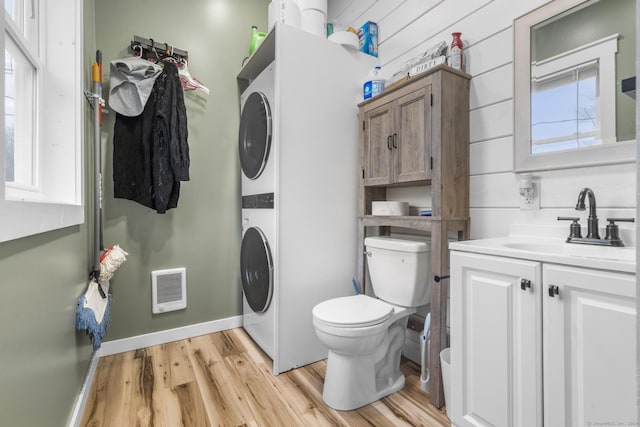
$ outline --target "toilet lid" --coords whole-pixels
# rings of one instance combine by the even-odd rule
[[[393,310],[393,306],[381,300],[363,295],[356,295],[345,297],[337,298],[325,301],[317,305],[313,309],[313,315],[322,322],[337,327],[361,327],[370,326],[381,323],[391,316]]]

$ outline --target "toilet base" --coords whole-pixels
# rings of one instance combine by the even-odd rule
[[[403,318],[390,326],[380,344],[372,354],[362,355],[348,355],[340,354],[330,350],[328,358],[323,391],[323,399],[328,406],[338,410],[352,410],[374,402],[403,388],[405,384],[405,378],[400,369],[401,348],[404,342],[407,318]]]

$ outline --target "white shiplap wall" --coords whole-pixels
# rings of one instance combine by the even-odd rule
[[[452,31],[461,31],[465,49],[466,71],[473,76],[470,88],[470,177],[471,238],[495,237],[506,235],[513,223],[532,222],[542,224],[555,224],[557,215],[586,216],[574,210],[579,189],[590,186],[596,194],[599,217],[616,216],[635,217],[636,197],[636,168],[634,164],[567,169],[533,174],[539,182],[541,193],[541,211],[523,211],[519,210],[518,177],[514,174],[513,101],[513,20],[550,1],[548,0],[328,0],[328,19],[339,24],[348,24],[357,28],[366,21],[378,22],[379,28],[379,58],[384,71],[391,74],[408,59],[422,53],[435,44],[443,40],[450,44]],[[428,205],[429,200],[413,202],[424,192],[409,194],[404,190],[396,196],[411,198],[413,203]],[[621,224],[622,229],[630,226]]]

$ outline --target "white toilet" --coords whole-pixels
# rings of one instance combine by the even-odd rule
[[[430,281],[428,280],[429,260],[428,246],[425,242],[404,240],[385,237],[369,237],[364,240],[372,287],[378,298],[363,295],[357,295],[332,299],[316,305],[313,309],[313,321],[318,338],[329,348],[323,394],[324,403],[337,410],[350,410],[366,405],[403,388],[406,381],[399,368],[401,352],[404,341],[408,316],[415,312],[416,308],[429,302]]]

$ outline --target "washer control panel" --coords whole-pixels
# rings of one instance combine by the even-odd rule
[[[258,194],[252,195],[242,196],[242,209],[274,209],[274,193],[272,192],[270,193]]]

